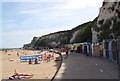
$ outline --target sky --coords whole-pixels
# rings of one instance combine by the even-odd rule
[[[2,16],[0,20],[1,21],[0,24],[1,29],[0,34],[0,38],[2,38],[2,40],[0,40],[0,48],[19,48],[23,46],[25,44],[30,43],[33,37],[37,36],[37,37],[58,31],[69,30],[83,23],[94,20],[98,15],[99,13],[100,8],[102,5],[103,0],[42,0],[38,1],[34,0],[25,1],[19,0],[17,2],[13,0],[12,2],[4,1],[0,2],[1,13],[0,14]]]

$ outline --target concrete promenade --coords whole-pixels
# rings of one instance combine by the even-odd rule
[[[118,64],[110,61],[108,59],[95,57],[93,56],[87,56],[83,54],[77,53],[73,53],[75,54],[69,54],[68,58],[64,59],[65,55],[63,55],[63,62],[61,67],[56,77],[54,78],[57,79],[118,79]]]

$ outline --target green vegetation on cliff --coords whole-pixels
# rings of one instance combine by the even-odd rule
[[[91,22],[88,22],[82,25],[81,25],[80,29],[81,28],[78,34],[76,40],[75,38],[74,43],[87,42],[92,42],[92,34],[91,27],[93,27],[95,22],[93,21],[89,21]],[[76,30],[78,28],[77,26]]]
[[[102,25],[100,29],[102,32],[101,32],[99,37],[99,41],[102,41],[104,39],[112,39],[118,37],[120,34],[120,26],[119,28],[120,24],[120,21],[116,22],[115,21],[112,25],[112,23],[114,20],[115,19],[111,19],[107,20],[105,24]]]

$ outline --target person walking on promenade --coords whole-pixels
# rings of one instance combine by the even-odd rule
[[[61,49],[61,52],[65,52],[65,48],[63,46]]]
[[[67,58],[69,53],[69,49],[67,47],[66,51],[66,55],[64,59],[66,59]]]

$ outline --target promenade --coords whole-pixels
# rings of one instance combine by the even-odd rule
[[[75,54],[69,54],[68,58],[64,59],[65,57],[65,55],[63,55],[63,61],[60,69],[58,73],[55,78],[56,79],[118,79],[118,64],[114,62],[108,60],[104,58],[89,56],[87,56],[83,54],[77,53],[73,53]]]

